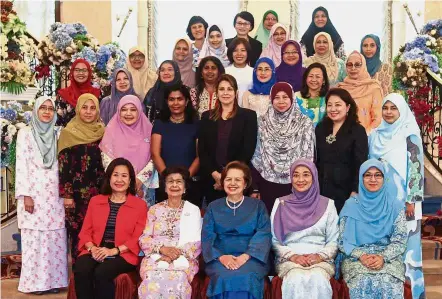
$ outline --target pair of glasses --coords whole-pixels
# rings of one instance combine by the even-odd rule
[[[236,25],[242,27],[249,27],[251,24],[248,22],[236,22]]]
[[[79,74],[83,73],[86,74],[84,73],[88,73],[88,69],[81,69],[75,68],[74,71],[76,73],[81,73]]]
[[[286,33],[284,32],[280,33],[275,33],[272,35],[277,37],[280,36],[286,36]]]
[[[52,106],[47,106],[43,105],[39,107],[39,111],[44,112],[54,112],[55,110],[56,109]]]
[[[363,178],[367,180],[370,180],[371,178],[375,178],[375,180],[380,180],[384,178],[383,174],[379,173],[371,174],[369,173],[367,173],[363,175]]]
[[[347,63],[346,66],[346,67],[352,69],[350,68],[354,68],[358,69],[356,68],[360,68],[362,67],[362,63],[354,63],[356,64],[351,63]]]
[[[275,18],[265,18],[265,21],[277,21],[277,19]]]
[[[140,60],[144,59],[145,56],[141,54],[132,54],[134,55],[130,55],[129,58],[132,60]]]
[[[177,184],[178,185],[182,185],[184,184],[184,180],[180,179],[176,179],[178,180],[166,180],[166,184],[169,185]]]
[[[294,55],[298,55],[299,53],[295,51],[291,52],[283,52],[284,55],[290,55],[288,56]]]

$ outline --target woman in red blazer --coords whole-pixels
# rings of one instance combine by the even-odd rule
[[[134,271],[139,262],[138,255],[140,251],[138,240],[141,235],[146,224],[148,207],[143,200],[134,196],[136,192],[136,178],[134,170],[130,162],[123,158],[117,158],[111,162],[107,168],[101,194],[91,198],[79,237],[79,256],[74,267],[75,287],[77,298],[82,299],[98,298],[103,299],[113,299],[115,295],[115,287],[113,281],[119,274]]]

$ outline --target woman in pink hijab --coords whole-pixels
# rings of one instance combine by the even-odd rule
[[[269,39],[267,46],[263,50],[260,57],[267,57],[273,60],[275,67],[279,66],[281,62],[281,48],[284,43],[289,39],[289,31],[284,25],[280,23],[275,23],[272,27],[270,32]]]
[[[123,157],[131,162],[137,175],[137,194],[147,202],[148,206],[152,206],[155,202],[154,191],[148,189],[158,188],[158,176],[155,170],[151,157],[150,149],[152,125],[143,112],[142,106],[138,97],[133,95],[126,95],[120,101],[117,107],[117,112],[108,123],[105,133],[100,144],[100,148],[102,151],[102,158],[104,169],[108,166],[113,159]]]

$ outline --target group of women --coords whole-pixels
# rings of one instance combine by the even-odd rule
[[[16,190],[19,225],[22,230],[23,266],[19,290],[39,294],[54,292],[67,285],[67,236],[72,260],[77,298],[114,298],[114,280],[119,274],[134,271],[139,263],[138,255],[142,250],[140,298],[191,298],[191,281],[199,269],[199,254],[203,255],[205,272],[210,279],[206,295],[211,298],[262,298],[265,279],[271,267],[282,280],[282,298],[332,298],[330,279],[336,272],[334,261],[338,253],[343,276],[349,287],[351,298],[400,298],[406,275],[411,281],[415,299],[423,292],[420,249],[420,220],[423,195],[423,154],[420,133],[413,115],[403,97],[390,91],[389,65],[379,61],[380,43],[376,36],[368,35],[361,41],[361,52],[354,51],[345,59],[342,40],[330,20],[326,8],[320,7],[313,12],[312,23],[300,43],[289,39],[289,33],[274,11],[265,12],[256,39],[248,36],[254,25],[253,16],[247,12],[238,13],[233,21],[238,36],[226,41],[221,28],[195,15],[189,22],[187,33],[194,43],[185,38],[176,41],[171,60],[163,61],[155,74],[148,69],[144,48],[131,48],[126,68],[115,70],[110,95],[99,101],[100,91],[91,85],[92,72],[86,60],[78,59],[71,65],[69,86],[60,90],[57,102],[46,96],[36,99],[31,124],[18,133]]]

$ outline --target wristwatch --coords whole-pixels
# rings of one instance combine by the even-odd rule
[[[121,253],[119,248],[118,247],[114,247],[117,249],[118,253],[115,255],[120,255],[120,253]]]
[[[93,245],[88,248],[87,249],[88,252],[91,252],[92,248],[97,246]]]

